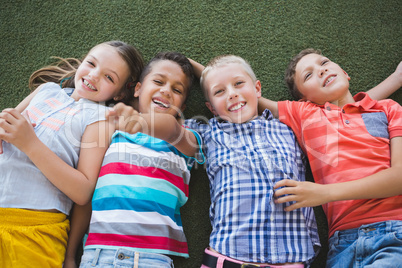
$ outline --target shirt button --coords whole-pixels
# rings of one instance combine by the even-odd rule
[[[125,259],[125,255],[122,253],[121,253],[117,256],[119,260],[124,260]]]
[[[350,123],[349,120],[345,120],[345,123],[348,124]]]
[[[327,106],[326,109],[329,111],[331,111],[331,107]]]
[[[261,136],[257,135],[254,137],[258,140],[261,138],[259,137]]]

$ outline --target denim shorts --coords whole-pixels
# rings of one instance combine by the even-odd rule
[[[335,232],[333,236],[329,240],[329,250],[327,260],[327,267],[337,267],[341,268],[350,267],[402,267],[402,221],[386,221],[372,224],[364,225],[358,228],[340,231]]]
[[[165,255],[160,254],[139,252],[133,251],[128,249],[122,248],[116,250],[112,249],[101,249],[85,249],[81,261],[80,268],[91,268],[95,267],[110,268],[128,268],[126,267],[135,268],[172,268],[174,267],[172,259]]]

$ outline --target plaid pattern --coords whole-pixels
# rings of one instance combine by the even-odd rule
[[[305,262],[311,261],[320,245],[314,213],[312,208],[307,208],[285,213],[284,208],[287,204],[275,204],[273,200],[273,187],[276,182],[286,178],[300,181],[305,179],[305,157],[297,143],[294,134],[288,127],[272,117],[270,112],[266,110],[261,117],[242,124],[234,124],[226,122],[219,122],[217,118],[210,119],[207,125],[193,119],[186,120],[186,125],[199,132],[203,139],[205,156],[207,156],[207,171],[210,182],[210,194],[211,198],[210,217],[212,228],[212,232],[210,236],[210,246],[222,254],[241,261],[266,263]]]

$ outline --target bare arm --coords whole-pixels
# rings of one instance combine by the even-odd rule
[[[188,59],[192,65],[194,70],[194,72],[197,78],[200,78],[203,70],[204,70],[205,67],[201,64],[189,58]]]
[[[275,101],[270,100],[263,97],[260,97],[258,101],[258,113],[261,114],[265,109],[269,109],[275,118],[277,118],[279,117],[278,110],[278,103]]]
[[[367,92],[372,99],[379,100],[387,98],[394,92],[402,87],[402,62],[400,62],[396,69],[394,73],[391,74],[391,75],[378,85],[368,91]]]
[[[14,108],[19,112],[22,113],[29,104],[33,98],[39,91],[43,86],[45,84],[43,84],[38,87],[32,92],[22,101]]]
[[[396,137],[391,139],[390,145],[391,147],[391,167],[374,174],[361,179],[346,182],[322,185],[309,182],[298,182],[290,180],[284,180],[277,183],[274,188],[276,189],[285,186],[287,187],[280,189],[275,192],[276,202],[281,203],[292,201],[297,201],[285,210],[290,211],[302,207],[316,206],[335,201],[361,199],[368,199],[385,198],[402,194],[402,178],[400,174],[402,174],[402,137]]]
[[[116,124],[116,129],[131,133],[141,132],[166,141],[174,146],[185,155],[190,156],[194,156],[199,149],[199,145],[195,136],[192,132],[182,127],[178,122],[176,118],[169,114],[158,113],[144,114],[140,114],[135,110],[132,107],[119,103],[108,113],[107,117],[111,118],[114,117],[118,117]]]
[[[91,214],[91,202],[86,205],[82,206],[74,204],[73,209],[71,215],[70,225],[70,229],[67,247],[66,252],[65,259],[63,267],[66,268],[76,268],[77,266],[76,261],[76,257],[78,249],[87,230],[90,222]]]
[[[17,105],[15,109],[19,112],[22,113],[29,104],[33,98],[37,93],[43,85],[40,86],[32,92],[22,101]],[[0,154],[4,153],[3,152],[2,141],[0,138]],[[4,132],[4,130],[2,129],[0,129],[0,132]]]
[[[109,144],[113,130],[113,126],[104,121],[100,121],[87,126],[81,141],[81,149],[77,169],[68,165],[43,143],[39,139],[30,123],[15,109],[7,109],[0,114],[0,127],[4,129],[6,133],[0,133],[0,138],[11,143],[26,154],[36,166],[46,176],[49,181],[69,197],[73,201],[78,204],[83,205],[89,202],[93,192],[104,155]]]

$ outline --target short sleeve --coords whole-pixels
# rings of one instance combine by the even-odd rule
[[[197,161],[198,164],[204,164],[205,160],[205,156],[202,150],[203,142],[202,138],[198,132],[194,130],[187,127],[185,127],[185,128],[193,133],[197,140],[198,146],[198,152],[196,152],[194,157],[195,161]]]

